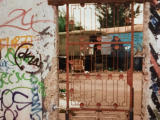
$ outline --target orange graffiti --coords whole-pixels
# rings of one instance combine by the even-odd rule
[[[9,40],[9,37],[0,39],[0,49],[6,47],[6,45],[8,50],[8,47],[16,48],[18,46],[24,43],[28,43],[31,42],[32,44],[33,40],[32,39],[33,37],[36,38],[36,36],[26,35],[28,36],[17,36],[15,37],[11,40]],[[32,47],[30,46],[26,46],[28,45],[22,47],[25,48]],[[2,41],[4,41],[7,43],[4,44],[4,42],[3,43],[2,45]],[[34,41],[40,40],[38,39]],[[10,43],[8,42],[10,41]]]

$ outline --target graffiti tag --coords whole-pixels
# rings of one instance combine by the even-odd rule
[[[34,71],[27,71],[25,72],[32,73],[37,73],[41,70],[43,62],[41,60],[41,55],[38,56],[40,56],[40,60],[39,58],[35,58],[35,56],[33,55],[31,55],[31,50],[30,53],[28,47],[25,52],[19,52],[20,48],[21,48],[26,45],[34,46],[32,45],[34,44],[29,43],[25,43],[21,45],[20,45],[16,51],[15,55],[15,62],[18,67],[22,70],[26,69],[25,68],[25,66],[23,65],[19,65],[19,63],[17,61],[17,57],[16,56],[18,56],[18,58],[19,58],[25,61],[25,59],[30,59],[28,61],[28,65],[33,65],[38,67],[39,69],[38,70],[33,72]]]

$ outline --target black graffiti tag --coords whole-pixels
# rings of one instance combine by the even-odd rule
[[[21,48],[26,45],[34,46],[32,45],[34,44],[29,43],[25,43],[21,45],[20,45],[16,51],[15,56],[15,62],[20,69],[23,70],[24,70],[25,66],[23,65],[20,66],[17,61],[16,57],[18,56],[18,57],[24,61],[27,59],[30,59],[28,61],[28,65],[33,65],[38,67],[40,69],[34,72],[32,71],[33,72],[27,71],[25,72],[32,73],[36,73],[40,71],[42,67],[43,64],[41,60],[41,55],[38,56],[40,56],[40,60],[39,58],[35,58],[35,56],[31,54],[31,51],[30,53],[28,47],[25,52],[20,52],[18,53],[19,49],[20,51],[20,47]],[[17,55],[17,53],[19,54]]]

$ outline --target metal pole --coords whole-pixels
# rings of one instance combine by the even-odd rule
[[[79,45],[84,44],[82,45],[87,44],[132,44],[132,42],[82,42],[84,43],[80,42],[77,42],[73,43],[67,43],[70,45]]]
[[[67,106],[67,111],[69,108],[69,44],[68,46],[69,38],[69,4],[67,4],[66,7],[66,34],[67,32],[66,37],[66,92]]]
[[[130,94],[130,111],[131,109],[130,114],[130,120],[133,120],[133,115],[134,117],[133,112],[134,114],[133,109],[133,98],[134,100],[133,93],[134,95],[133,90],[133,66],[134,52],[133,53],[134,49],[134,4],[132,1],[131,10],[131,79]]]

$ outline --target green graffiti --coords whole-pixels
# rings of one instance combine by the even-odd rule
[[[12,89],[7,91],[5,94],[6,95],[13,90],[21,88],[30,89],[33,91],[34,91],[34,89],[27,87],[16,87]]]
[[[45,97],[46,97],[46,94],[45,89],[47,89],[47,87],[43,88],[44,86],[45,85],[41,82],[38,82],[39,87],[40,85],[39,94],[40,92],[42,96]]]
[[[1,81],[0,89],[1,88],[3,87],[3,84],[10,84],[6,82],[2,79],[7,77],[7,73],[1,72],[0,73],[2,73],[0,81]]]
[[[31,83],[36,84],[38,82],[38,78],[32,75],[29,77],[37,79],[35,80],[37,81],[32,81],[30,80]]]
[[[7,53],[5,56],[5,58],[7,58],[9,62],[13,65],[16,65],[15,60],[14,62],[15,56],[15,52],[13,48],[8,48]],[[20,63],[17,64],[21,65],[22,63],[22,58],[16,57],[16,60],[20,62]],[[25,58],[26,59],[24,60],[27,64],[29,62],[30,58]],[[13,60],[13,61],[12,62],[12,60]]]
[[[46,97],[46,94],[45,89],[46,89],[48,88],[46,87],[43,89],[41,89],[41,95],[44,97]]]
[[[16,76],[16,82],[14,83],[18,83],[23,80],[28,81],[34,84],[37,84],[38,82],[39,90],[39,94],[40,92],[42,96],[45,97],[46,97],[46,94],[45,89],[46,89],[48,88],[43,86],[45,85],[41,82],[39,82],[37,77],[32,75],[27,78],[26,79],[25,74],[24,72],[21,76],[19,72],[15,72],[15,70],[13,70],[11,74],[3,73],[5,72],[0,72],[1,73],[0,82],[1,82],[0,84],[0,88],[3,88],[3,85],[6,84],[12,84],[15,82],[11,81],[13,79],[11,79],[13,75]],[[5,56],[12,65],[16,65],[15,60],[15,52],[13,48],[8,48],[7,53]],[[29,61],[32,57],[22,58],[16,57],[16,59],[19,63],[17,64],[20,65],[22,64],[22,59],[24,59],[25,63],[28,63]],[[24,87],[17,87],[12,89],[5,94],[7,94],[13,90],[16,89],[20,88],[24,88],[33,90],[32,88]],[[8,81],[6,81],[8,82],[4,81],[4,78],[8,79]],[[34,61],[36,61],[36,58],[34,58]],[[34,81],[31,80],[34,79]]]
[[[16,76],[16,82],[14,83],[18,83],[23,80],[31,82],[33,84],[37,84],[38,82],[39,89],[39,93],[44,97],[46,97],[46,94],[45,89],[47,89],[47,87],[44,87],[44,83],[38,81],[38,78],[36,76],[30,75],[28,79],[27,77],[26,79],[25,74],[24,72],[21,76],[19,73],[20,72],[15,72],[15,70],[13,70],[11,74],[8,74],[4,72],[0,72],[1,73],[0,80],[1,84],[0,82],[0,88],[3,88],[4,83],[5,84],[9,85],[7,84],[12,84],[15,82],[11,81],[11,78],[13,75]],[[24,88],[31,89],[27,87],[17,87],[15,88],[14,88],[7,92],[7,93],[15,89],[22,88]],[[8,79],[8,81],[4,81],[4,78]]]
[[[3,84],[10,84],[8,83],[13,84],[12,80],[11,82],[11,78],[15,73],[15,75],[17,79],[16,83],[18,83],[23,80],[29,81],[32,83],[37,83],[38,82],[38,78],[34,76],[32,76],[32,75],[28,78],[25,77],[25,73],[24,73],[20,76],[19,72],[15,72],[15,70],[13,70],[11,74],[8,74],[4,72],[0,72],[1,74],[1,78],[0,76],[1,80],[0,78],[1,85],[0,83],[0,88],[3,88]],[[5,79],[3,78],[7,78],[8,76],[8,81],[7,82],[3,80]],[[35,78],[36,81],[35,81],[31,82],[31,79],[34,78]]]
[[[15,83],[19,83],[20,80],[24,79],[25,80],[29,80],[30,82],[31,78],[29,79],[25,78],[25,74],[24,72],[20,78],[20,76],[18,72],[16,72],[17,82]]]
[[[13,65],[16,65],[15,61],[11,61],[14,60],[15,58],[15,52],[13,48],[8,48],[7,53],[5,56],[5,58],[7,58],[9,62]],[[16,57],[17,61],[19,58],[20,63],[18,64],[21,65],[22,64],[22,60],[20,58]],[[12,59],[12,60],[10,59],[11,57]]]

